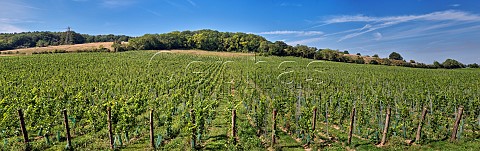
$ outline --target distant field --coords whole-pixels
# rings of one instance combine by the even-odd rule
[[[74,52],[80,50],[88,50],[92,49],[99,48],[102,46],[107,49],[112,50],[111,44],[112,46],[113,42],[100,42],[98,43],[88,43],[84,44],[66,45],[55,46],[41,47],[27,48],[10,50],[2,51],[3,52],[12,52],[12,54],[1,54],[4,55],[12,55],[25,54],[29,55],[35,52],[39,53],[42,52],[52,52],[56,50],[65,50],[68,52]],[[18,50],[18,54],[17,52]]]
[[[110,50],[114,49],[110,46],[114,43],[110,42],[101,42],[97,43],[88,43],[84,44],[66,45],[43,47],[26,48],[2,51],[1,52],[5,53],[12,52],[9,54],[0,54],[0,56],[4,56],[25,55],[30,55],[36,52],[36,53],[47,52],[52,52],[56,50],[65,50],[68,52],[76,52],[80,50],[89,50],[97,48],[97,49],[102,47]],[[201,50],[159,50],[163,52],[167,52],[179,54],[189,54],[198,55],[217,56],[228,57],[245,56],[254,56],[254,54],[252,53],[227,52],[206,51],[202,50]],[[150,50],[153,51],[160,51],[158,50]]]
[[[213,51],[195,50],[159,50],[162,52],[168,52],[182,54],[202,55],[211,56],[231,57],[248,56],[253,56],[256,55],[252,53],[248,53],[232,52],[219,52]]]

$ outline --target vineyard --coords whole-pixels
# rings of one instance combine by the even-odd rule
[[[330,62],[294,57],[224,56],[198,55],[151,51],[134,51],[118,53],[45,54],[26,56],[0,57],[0,115],[0,150],[105,150],[109,149],[132,150],[158,149],[163,150],[314,150],[322,149],[345,150],[417,150],[422,149],[445,150],[475,150],[480,148],[480,70],[470,69],[448,70],[438,70]],[[28,139],[26,144],[20,120],[23,116]],[[66,126],[70,134],[66,135]]]

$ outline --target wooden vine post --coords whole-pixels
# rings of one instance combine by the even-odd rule
[[[351,144],[352,134],[353,134],[354,122],[356,112],[356,108],[355,107],[353,108],[352,109],[350,121],[349,133],[348,138],[348,144]]]
[[[194,109],[191,109],[190,112],[191,121],[192,125],[192,133],[191,138],[192,136],[191,141],[191,147],[194,148],[196,147],[196,130],[195,126],[196,128],[195,123],[195,114]]]
[[[113,149],[114,149],[114,145],[113,134],[112,130],[111,115],[111,109],[109,106],[107,109],[107,120],[108,124],[109,140],[110,148]]]
[[[72,149],[71,142],[70,127],[69,129],[68,116],[67,111],[68,110],[64,109],[63,112],[65,127],[66,132],[67,146],[70,149]]]
[[[419,123],[418,126],[416,134],[416,136],[415,140],[410,143],[412,143],[416,141],[418,141],[416,142],[420,141],[421,137],[421,130],[423,125],[423,121],[424,121],[428,110],[427,109],[425,106],[422,112],[422,115]]]
[[[455,141],[457,137],[456,135],[457,133],[458,127],[462,118],[463,110],[464,109],[463,106],[460,106],[458,109],[457,117],[453,128],[452,134],[450,140],[451,141]]]
[[[20,123],[22,133],[24,138],[24,143],[27,151],[28,149],[29,151],[29,144],[28,133],[25,126],[24,116],[22,110],[20,109],[19,108],[18,112]]]
[[[152,109],[150,112],[149,126],[150,128],[150,143],[152,148],[155,149],[155,144],[154,140],[155,142],[154,138],[155,140],[154,135],[154,122],[153,117],[154,119],[153,114],[154,110]]]
[[[385,145],[387,138],[389,126],[390,121],[391,111],[390,107],[388,107],[387,110],[386,118],[385,122],[385,126],[384,127],[382,139],[380,145],[381,146]]]
[[[273,119],[272,130],[272,142],[271,147],[274,148],[274,146],[276,143],[276,117],[277,111],[275,108],[273,111],[272,121]]]
[[[316,127],[317,112],[317,108],[315,107],[314,106],[312,121],[312,131],[315,131]]]
[[[232,130],[231,134],[232,134],[233,143],[236,144],[237,140],[236,141],[237,136],[236,138],[237,134],[236,127],[236,111],[234,108],[232,111],[232,120],[231,118],[232,122]]]

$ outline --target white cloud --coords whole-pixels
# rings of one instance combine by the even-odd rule
[[[453,22],[448,22],[450,23],[435,24],[431,25],[433,24],[418,25],[414,27],[408,26],[404,27],[405,29],[398,31],[392,31],[392,35],[391,36],[383,37],[384,40],[395,40],[407,38],[413,38],[418,37],[427,36],[435,34],[434,30],[443,29],[453,26],[462,24],[463,23]]]
[[[342,37],[342,38],[337,41],[337,42],[341,42],[341,41],[356,37],[364,34],[367,33],[380,29],[388,27],[397,23],[392,22],[388,22],[386,23],[385,23],[378,25],[373,26],[364,31],[362,29],[362,31],[350,34],[347,35]]]
[[[376,41],[377,40],[381,40],[383,36],[381,33],[377,32],[376,32],[372,34]]]
[[[160,17],[163,15],[161,14],[156,11],[150,10],[151,9],[146,9],[144,10],[156,16]]]
[[[195,2],[191,0],[186,0],[193,6],[197,6]]]
[[[460,4],[453,4],[448,6],[452,7],[460,7],[462,5]]]
[[[361,31],[369,28],[373,26],[369,24],[367,24],[361,28],[351,29],[347,30],[334,33],[326,34],[323,36],[332,36],[342,34],[354,32],[359,31]]]
[[[446,10],[448,11],[443,11],[435,12],[427,14],[419,15],[407,15],[399,16],[377,17],[373,17],[361,15],[355,15],[351,16],[347,15],[341,16],[337,16],[323,21],[323,23],[330,24],[338,23],[357,22],[404,22],[416,20],[424,20],[445,21],[478,21],[480,20],[480,16],[476,14],[467,13],[467,12],[451,10]]]
[[[0,23],[0,33],[9,33],[20,32],[24,32],[25,30],[21,28],[10,24],[4,23]]]
[[[180,10],[187,12],[192,12],[191,8],[184,3],[186,3],[185,1],[169,0],[164,0],[162,1]],[[186,2],[189,2],[192,6],[193,4],[188,1]],[[197,4],[195,3],[194,3],[195,5]]]
[[[309,44],[320,41],[326,38],[322,37],[318,37],[316,38],[312,38],[304,39],[296,41],[286,42],[287,44],[292,45],[300,44],[303,45]]]
[[[42,22],[37,19],[36,14],[40,11],[44,11],[45,9],[38,7],[32,6],[28,1],[22,0],[0,0],[0,32],[12,33],[13,32],[21,32],[26,31],[29,29],[24,29],[19,26],[19,24],[30,23],[37,23]]]
[[[286,31],[275,31],[261,32],[257,34],[264,35],[293,35],[304,36],[308,36],[323,35],[324,33],[320,31],[290,31],[284,30]]]
[[[136,2],[136,0],[103,0],[102,5],[106,7],[113,8],[117,7],[128,6]]]
[[[284,2],[279,5],[283,7],[292,6],[297,7],[301,7],[304,5],[300,4],[289,3]]]
[[[415,21],[425,21],[430,22],[434,21],[455,22],[476,22],[480,21],[480,17],[479,15],[461,11],[448,10],[444,11],[435,12],[427,14],[419,15],[409,15],[395,16],[379,17],[375,17],[360,15],[356,15],[350,16],[346,15],[342,16],[337,16],[323,21],[324,25],[340,23],[361,22],[367,22],[372,24],[367,24],[357,32],[346,35],[339,39],[338,42],[359,36],[370,32],[389,27],[403,23]],[[357,30],[353,29],[345,31],[343,32],[352,32]]]

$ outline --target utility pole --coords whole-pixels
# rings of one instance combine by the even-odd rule
[[[65,44],[72,44],[71,41],[72,43],[71,38],[71,34],[70,36],[71,31],[71,27],[68,26],[66,29],[67,29],[66,33]]]

